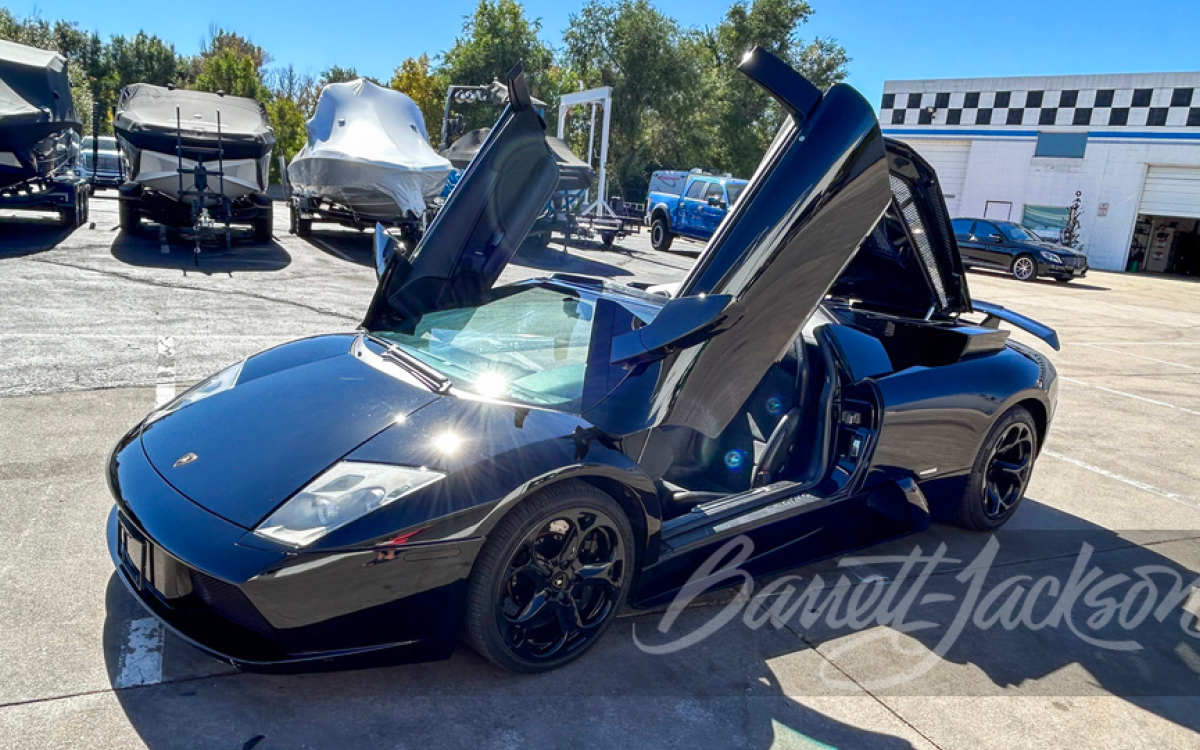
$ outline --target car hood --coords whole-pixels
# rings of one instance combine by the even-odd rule
[[[1056,254],[1074,257],[1082,255],[1078,251],[1066,246],[1050,242],[1027,242],[1023,244],[1029,247],[1056,253]]]
[[[172,487],[205,509],[243,528],[252,528],[279,505],[332,464],[392,424],[440,397],[414,379],[404,377],[401,371],[386,373],[361,361],[352,351],[356,335],[332,335],[292,342],[247,359],[232,387],[164,414],[152,413],[143,429],[142,444],[149,461]]]

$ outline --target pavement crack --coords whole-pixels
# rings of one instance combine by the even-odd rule
[[[111,693],[120,693],[153,688],[163,686],[189,683],[238,676],[244,674],[239,669],[215,674],[188,677],[165,680],[151,684],[134,685],[120,688],[113,687],[82,691],[71,693],[0,703],[0,710],[4,709],[38,704]]]

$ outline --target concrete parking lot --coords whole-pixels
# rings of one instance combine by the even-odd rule
[[[189,245],[121,234],[114,199],[100,195],[92,204],[91,225],[68,234],[44,220],[0,215],[0,509],[0,748],[327,748],[540,747],[1135,748],[1196,748],[1200,741],[1200,633],[1186,614],[1196,597],[1136,632],[1137,650],[1114,650],[1089,643],[1068,627],[967,629],[947,650],[927,631],[898,632],[879,625],[855,631],[768,617],[763,604],[744,605],[767,623],[755,630],[738,619],[691,648],[657,656],[638,646],[671,640],[656,629],[662,613],[626,613],[591,654],[566,669],[536,678],[503,674],[463,647],[449,662],[292,676],[239,673],[177,641],[146,615],[113,575],[103,529],[112,502],[103,478],[107,453],[120,434],[179,389],[247,355],[295,337],[355,328],[374,288],[369,235],[321,228],[310,242],[287,234],[284,212],[276,214],[276,242],[193,258]],[[1059,410],[1023,507],[1007,529],[997,565],[1008,575],[1068,579],[1083,540],[1091,546],[1091,562],[1109,573],[1153,565],[1195,580],[1200,559],[1200,285],[1182,279],[1094,272],[1076,284],[1021,283],[999,275],[971,274],[972,295],[1012,308],[1057,328],[1064,347],[1052,356],[1060,375]],[[679,279],[700,248],[680,241],[670,253],[653,253],[643,234],[605,252],[597,246],[524,250],[505,278],[563,271],[656,282]],[[962,561],[973,559],[979,537],[948,527],[935,528],[861,553],[906,555],[916,543],[928,551],[942,542]],[[732,604],[720,597],[684,613],[672,632],[700,627]],[[932,578],[927,591],[951,597],[968,571],[965,562]],[[794,571],[808,578],[838,576],[836,559]],[[855,575],[887,583],[896,573],[880,563]],[[925,667],[909,680],[891,679],[919,662]]]

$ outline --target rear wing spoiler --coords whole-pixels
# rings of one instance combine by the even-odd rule
[[[1060,343],[1055,330],[1030,318],[1009,310],[1001,306],[978,300],[971,300],[972,307],[975,311],[983,313],[987,316],[981,325],[988,328],[998,328],[1001,321],[1011,324],[1033,335],[1047,343],[1056,351],[1060,350]]]

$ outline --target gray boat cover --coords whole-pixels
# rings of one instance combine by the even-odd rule
[[[363,213],[377,212],[380,206],[371,196],[386,196],[395,202],[401,216],[408,212],[419,215],[426,209],[425,198],[439,195],[452,169],[451,164],[431,147],[422,113],[414,101],[403,93],[362,79],[332,84],[322,90],[313,116],[307,123],[307,142],[288,167],[288,177],[295,191],[347,203],[354,209],[359,201],[372,207]]]
[[[10,184],[24,176],[31,176],[55,168],[61,148],[48,138],[64,131],[82,132],[81,122],[73,104],[67,72],[65,59],[57,53],[0,40],[0,155],[0,171],[4,172],[3,183]]]
[[[122,90],[114,118],[114,130],[137,148],[173,154],[176,146],[177,129],[181,130],[184,147],[216,147],[219,112],[221,137],[225,150],[225,158],[260,158],[270,152],[276,140],[264,105],[257,100],[207,92],[168,88],[140,83],[127,86]]]
[[[572,192],[589,188],[595,177],[594,170],[574,154],[567,143],[557,137],[547,136],[546,140],[552,151],[559,167],[559,182],[556,190]],[[480,128],[465,133],[441,153],[458,169],[465,169],[488,136],[491,128]]]

